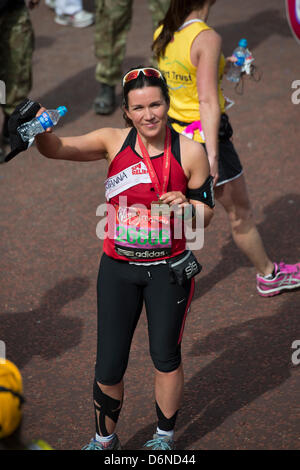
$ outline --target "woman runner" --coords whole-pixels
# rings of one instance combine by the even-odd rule
[[[158,424],[153,438],[146,443],[144,449],[157,449],[166,450],[174,448],[174,428],[183,393],[183,368],[181,360],[181,344],[185,320],[193,296],[194,282],[193,276],[200,268],[192,253],[187,250],[185,236],[174,237],[176,224],[182,224],[182,211],[194,207],[192,212],[203,213],[203,227],[208,225],[213,215],[213,201],[212,184],[207,157],[202,145],[178,134],[167,126],[169,98],[166,82],[159,70],[150,67],[131,70],[123,78],[124,116],[128,125],[126,128],[103,128],[81,136],[60,138],[50,131],[37,136],[36,141],[39,152],[46,157],[63,160],[82,161],[92,161],[106,159],[109,165],[106,183],[106,198],[109,205],[107,235],[104,241],[97,286],[98,302],[98,338],[93,395],[96,423],[96,434],[83,450],[112,450],[121,448],[115,429],[123,401],[124,386],[123,379],[127,366],[132,338],[144,303],[146,307],[150,352],[155,369],[155,395]]]

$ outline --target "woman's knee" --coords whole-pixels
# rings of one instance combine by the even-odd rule
[[[100,361],[96,363],[95,370],[95,377],[97,381],[101,384],[108,386],[113,386],[121,382],[124,376],[126,369],[126,364],[122,364],[117,367],[115,365],[111,365],[107,363],[103,363]]]
[[[152,360],[155,368],[158,373],[165,374],[175,374],[181,363],[181,353],[182,352],[178,351],[173,355],[163,357],[162,355],[158,356],[152,352],[151,355]]]
[[[158,377],[167,378],[171,378],[180,374],[181,374],[181,370],[182,366],[181,361],[176,368],[172,370],[168,371],[164,371],[160,370],[155,367],[155,372]]]
[[[253,215],[252,209],[251,209],[250,205],[246,205],[244,206],[238,206],[234,207],[231,211],[228,211],[228,215],[232,230],[236,232],[242,232],[250,227],[254,224]]]
[[[219,194],[218,200],[224,208],[228,216],[229,221],[233,230],[239,232],[244,230],[253,224],[253,213],[250,201],[247,192],[245,184],[241,181],[239,182],[232,182],[226,183]]]

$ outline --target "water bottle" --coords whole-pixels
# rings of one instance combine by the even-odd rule
[[[234,50],[232,55],[236,57],[237,58],[237,62],[232,62],[228,71],[226,75],[226,78],[230,81],[235,83],[239,82],[242,70],[242,67],[244,64],[247,53],[247,46],[248,44],[246,39],[241,39],[238,44],[238,47]]]
[[[38,134],[45,132],[47,128],[55,126],[58,122],[60,118],[66,114],[67,110],[66,106],[61,106],[56,109],[44,111],[41,115],[21,125],[17,129],[21,137],[24,142],[30,141],[32,139]]]

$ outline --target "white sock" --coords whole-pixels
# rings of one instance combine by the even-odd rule
[[[262,277],[264,277],[264,279],[269,280],[270,280],[276,277],[277,271],[275,264],[274,267],[273,272],[268,275]]]
[[[115,433],[112,434],[108,436],[101,436],[96,433],[95,438],[97,442],[106,443],[110,441],[114,438],[115,434]]]
[[[174,430],[168,431],[166,431],[162,430],[158,427],[157,426],[156,433],[163,436],[167,436],[171,438],[172,440],[174,436]]]
[[[273,275],[271,274],[267,275],[262,277],[267,280],[272,280],[273,279]]]

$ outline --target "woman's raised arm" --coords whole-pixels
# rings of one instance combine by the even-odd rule
[[[115,139],[118,129],[107,128],[99,129],[83,135],[71,137],[59,137],[49,128],[46,132],[37,135],[35,139],[37,148],[42,155],[48,158],[64,160],[79,161],[93,161],[103,159],[107,157],[109,143]],[[42,107],[36,115],[39,115],[46,109]]]

